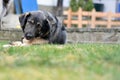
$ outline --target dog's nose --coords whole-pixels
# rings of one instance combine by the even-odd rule
[[[33,35],[30,33],[26,33],[26,35],[25,35],[27,40],[29,40],[33,38]]]

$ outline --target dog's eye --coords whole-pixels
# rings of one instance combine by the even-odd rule
[[[34,20],[28,20],[29,23],[34,24]]]

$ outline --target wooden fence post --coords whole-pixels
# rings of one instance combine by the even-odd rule
[[[72,23],[71,22],[72,16],[72,12],[71,8],[69,8],[68,13],[68,18],[67,23],[67,27],[70,28]]]
[[[82,28],[82,8],[79,8],[78,15],[78,27],[81,28]]]
[[[111,28],[112,24],[111,26],[112,14],[111,12],[108,12],[108,17],[107,28]]]
[[[96,15],[96,12],[94,8],[92,11],[92,17],[91,22],[92,20],[91,24],[91,28],[95,28]]]
[[[109,13],[103,12],[96,12],[94,8],[91,12],[87,11],[82,11],[82,10],[80,7],[79,10],[76,12],[72,12],[71,8],[70,10],[69,8],[67,12],[66,10],[64,13],[65,16],[66,14],[67,18],[68,19],[64,20],[64,22],[67,26],[69,29],[72,25],[73,24],[77,24],[79,28],[83,28],[82,27],[83,24],[87,25],[91,24],[91,27],[89,28],[95,28],[97,24],[98,25],[103,25],[108,26],[105,28],[111,28],[113,24],[114,25],[116,26],[116,25],[120,26],[120,21],[112,21],[112,18],[120,18],[120,13],[116,13],[108,12]],[[89,19],[87,20],[85,19],[84,21],[82,18],[82,16],[86,16],[89,17],[90,15],[91,19],[90,21]],[[96,17],[102,18],[105,17],[106,18],[107,16],[107,21],[105,20],[99,19],[101,20],[96,20]],[[72,20],[72,16],[77,16],[78,17],[77,20],[75,19]]]

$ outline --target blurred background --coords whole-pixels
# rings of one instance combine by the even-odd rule
[[[14,23],[14,21],[18,21],[17,18],[19,15],[20,14],[31,11],[42,10],[48,11],[57,16],[63,16],[63,11],[66,10],[71,7],[73,8],[76,7],[75,9],[77,9],[77,6],[81,7],[85,10],[90,10],[94,8],[97,10],[95,11],[106,12],[110,12],[108,11],[115,13],[119,13],[120,11],[120,0],[109,0],[111,1],[103,0],[0,0],[0,18],[3,22],[1,23],[1,27],[4,26],[3,28],[10,28],[12,27],[13,28],[20,24],[18,22]],[[86,2],[87,3],[86,6],[81,5],[82,1]],[[87,7],[86,9],[87,4],[89,6],[88,4],[90,4],[94,6],[89,8],[92,8],[90,9]],[[74,1],[79,1],[77,5],[73,4],[76,2]],[[92,1],[92,4],[89,2]],[[8,19],[9,17],[9,21]]]

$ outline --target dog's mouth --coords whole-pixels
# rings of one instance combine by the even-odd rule
[[[30,33],[26,33],[25,36],[26,39],[29,40],[33,39],[34,37],[34,35]]]

